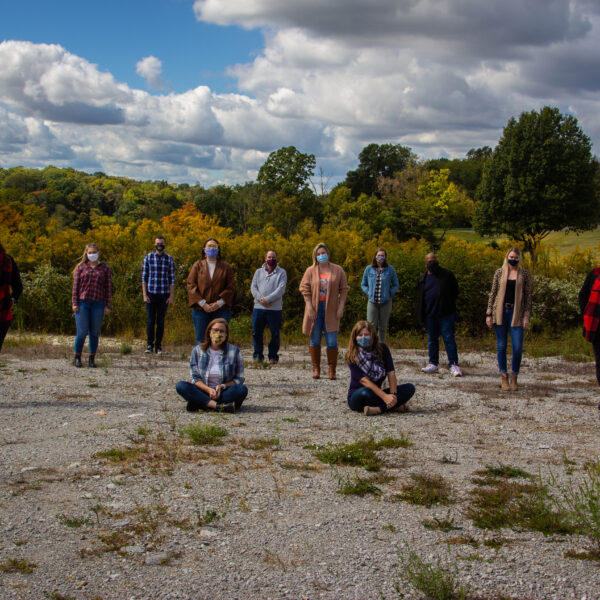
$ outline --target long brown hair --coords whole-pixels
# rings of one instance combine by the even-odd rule
[[[226,319],[220,318],[216,318],[211,321],[208,325],[205,332],[204,337],[204,341],[200,345],[203,351],[207,351],[211,344],[210,336],[209,333],[214,325],[218,323],[225,325],[226,333],[226,337],[225,341],[221,344],[221,349],[225,349],[228,343],[229,339],[229,325]]]
[[[76,266],[75,265],[74,271],[81,265],[89,262],[89,260],[87,256],[87,252],[89,248],[95,248],[98,252],[99,254],[100,250],[96,243],[91,242],[86,245],[83,253],[79,261]]]
[[[379,252],[384,252],[385,254],[385,259],[382,264],[381,266],[385,268],[386,267],[388,266],[387,259],[387,251],[383,248],[381,247],[376,249],[375,253],[374,253],[371,265],[374,269],[379,267],[378,261],[377,263],[376,257]]]
[[[348,347],[345,357],[347,363],[357,364],[359,347],[356,341],[358,334],[363,328],[367,328],[372,339],[372,345],[370,350],[374,350],[378,353],[380,360],[383,360],[383,352],[376,329],[369,321],[364,320],[360,320],[353,327],[350,335]]]

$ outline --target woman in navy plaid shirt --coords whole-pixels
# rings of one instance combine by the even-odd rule
[[[110,269],[107,264],[99,261],[100,250],[95,243],[89,243],[86,247],[79,264],[75,267],[72,294],[72,308],[74,313],[77,330],[77,335],[75,341],[75,354],[73,364],[77,367],[82,367],[81,356],[86,337],[89,335],[89,356],[88,363],[90,367],[96,367],[95,356],[98,345],[100,328],[104,316],[110,312],[110,308],[112,292],[112,277]]]
[[[228,322],[222,318],[218,318],[211,321],[208,325],[205,334],[205,341],[195,346],[192,352],[190,363],[191,381],[181,381],[176,384],[176,392],[187,401],[187,411],[194,411],[226,407],[236,410],[240,408],[248,393],[248,388],[244,384],[244,367],[241,353],[238,347],[228,342],[229,337]]]

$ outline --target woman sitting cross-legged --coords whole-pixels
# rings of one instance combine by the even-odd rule
[[[348,405],[352,410],[362,412],[366,415],[375,415],[393,410],[404,411],[406,402],[415,394],[415,385],[408,383],[398,386],[394,365],[389,348],[383,343],[379,342],[378,335],[374,327],[370,322],[361,320],[354,325],[351,334],[346,358],[350,371],[351,378],[348,394]],[[387,375],[389,387],[382,390],[382,385]]]
[[[239,409],[248,393],[248,389],[244,384],[244,368],[241,353],[238,347],[228,342],[229,334],[228,322],[221,317],[213,320],[208,324],[204,342],[195,346],[191,354],[190,363],[191,382],[187,381],[181,381],[176,384],[176,392],[187,401],[187,410],[191,412],[200,410],[213,409],[226,406],[230,408]]]

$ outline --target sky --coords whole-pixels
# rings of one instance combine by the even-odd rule
[[[356,167],[360,150],[370,142],[408,145],[420,158],[463,157],[470,148],[496,145],[509,118],[550,105],[575,116],[597,151],[600,140],[600,4],[599,0],[305,0],[54,0],[3,0],[0,27],[0,167],[43,167],[49,164],[128,177],[210,186],[251,181],[272,150],[291,145],[316,157],[317,170],[330,185],[344,178],[347,171]]]

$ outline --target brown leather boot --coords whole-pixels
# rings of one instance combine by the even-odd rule
[[[338,348],[333,349],[327,348],[327,357],[329,370],[328,375],[330,380],[336,380],[336,368],[337,364]]]
[[[320,346],[309,346],[310,353],[313,369],[313,376],[312,374],[313,379],[319,379],[320,377],[321,348]]]
[[[501,375],[501,387],[503,391],[507,391],[510,389],[509,384],[508,375],[504,373],[502,374]]]
[[[518,391],[518,385],[517,381],[518,375],[516,374],[512,374],[511,377],[510,386],[510,390],[513,391]]]

